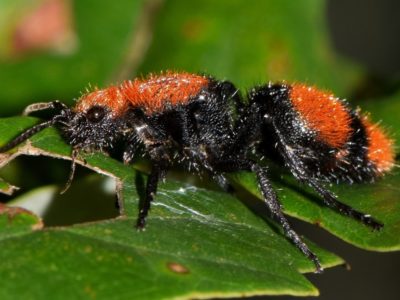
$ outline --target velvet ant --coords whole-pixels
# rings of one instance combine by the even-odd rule
[[[138,152],[150,159],[152,165],[146,188],[145,199],[139,210],[137,228],[144,228],[150,206],[155,196],[159,180],[174,163],[179,163],[190,171],[199,172],[204,169],[226,190],[229,186],[225,173],[243,170],[254,171],[265,203],[288,237],[316,265],[316,272],[323,271],[318,258],[291,227],[282,211],[282,207],[268,177],[268,168],[259,164],[262,157],[276,157],[284,163],[296,179],[314,189],[327,205],[375,229],[380,229],[383,225],[369,215],[358,211],[339,201],[335,195],[324,187],[323,182],[359,182],[372,181],[390,170],[394,164],[393,142],[378,125],[371,123],[368,118],[357,110],[352,110],[346,103],[327,92],[299,84],[268,84],[255,87],[249,91],[246,103],[234,84],[228,81],[219,81],[211,77],[187,73],[167,72],[142,79],[128,80],[119,85],[93,91],[82,96],[74,107],[70,108],[58,101],[33,104],[26,108],[25,114],[44,109],[53,109],[55,113],[52,118],[27,130],[1,148],[0,152],[5,152],[24,141],[42,129],[56,125],[72,148],[72,170],[78,150],[109,152],[117,145],[123,144],[123,161],[130,164]],[[72,171],[68,183],[73,179]]]

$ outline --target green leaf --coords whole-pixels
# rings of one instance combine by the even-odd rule
[[[119,218],[67,227],[48,228],[40,231],[30,231],[11,239],[6,235],[7,231],[0,231],[0,259],[4,262],[0,267],[0,299],[9,299],[13,294],[38,299],[54,293],[67,284],[71,288],[59,298],[66,299],[96,295],[96,299],[107,299],[115,293],[148,299],[206,297],[220,297],[269,294],[315,295],[319,292],[298,272],[309,272],[314,270],[313,264],[307,259],[273,226],[253,213],[240,201],[228,194],[203,189],[185,184],[170,181],[160,185],[145,232],[134,231],[138,200],[137,188],[142,176],[128,166],[98,153],[94,154],[82,154],[80,163],[99,172],[116,178],[119,183],[118,195],[125,203],[123,216]],[[37,154],[68,159],[68,147],[53,129],[47,129],[33,137],[13,154]],[[18,117],[0,120],[0,137],[13,135],[34,122],[33,118]],[[342,264],[342,259],[308,242],[326,267]],[[39,282],[46,282],[46,290],[30,283],[33,277]],[[29,273],[24,269],[29,265]]]

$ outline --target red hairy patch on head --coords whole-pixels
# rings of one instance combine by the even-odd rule
[[[386,172],[393,168],[395,159],[394,145],[394,141],[387,137],[383,129],[376,124],[372,123],[367,116],[362,116],[361,120],[366,129],[366,133],[368,144],[368,149],[367,154],[368,160],[375,164],[378,174],[376,175],[381,175]]]
[[[300,84],[293,84],[290,89],[289,96],[294,109],[298,112],[300,116],[306,123],[309,128],[315,131],[320,141],[332,147],[339,148],[346,143],[352,130],[350,126],[350,116],[348,111],[342,101],[329,92],[319,90],[315,88]]]
[[[113,86],[105,89],[96,90],[81,97],[74,109],[75,111],[80,112],[85,112],[92,107],[96,105],[108,107],[111,111],[112,115],[117,116],[124,112],[128,108],[128,104],[129,104],[126,100],[119,87]]]

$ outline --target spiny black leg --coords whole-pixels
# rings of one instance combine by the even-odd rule
[[[292,148],[287,145],[284,139],[279,130],[275,126],[275,129],[278,135],[282,155],[284,156],[288,166],[295,177],[299,180],[308,185],[316,191],[322,198],[325,204],[330,207],[335,209],[341,213],[362,222],[364,224],[371,227],[375,230],[381,229],[384,225],[369,215],[358,211],[351,207],[339,201],[336,195],[328,190],[324,187],[315,179],[311,175],[307,174],[307,170],[304,167],[301,160],[297,156]]]
[[[75,148],[72,150],[71,157],[71,165],[70,172],[68,178],[68,179],[64,187],[60,192],[61,195],[65,193],[70,187],[72,183],[75,174],[76,166],[76,159],[78,155],[78,150],[79,149]]]
[[[156,193],[159,179],[162,172],[161,168],[157,165],[153,165],[150,175],[149,175],[146,187],[146,191],[144,200],[141,204],[139,209],[139,213],[137,223],[136,225],[137,229],[141,230],[145,228],[146,223],[146,219],[151,206],[151,202],[152,202]]]
[[[341,213],[345,215],[353,218],[360,221],[364,224],[371,227],[375,230],[379,230],[383,228],[383,224],[369,215],[358,211],[347,205],[337,200],[337,196],[325,188],[316,181],[311,179],[307,179],[306,182],[311,187],[319,194],[322,196],[324,203],[328,206],[333,208],[337,210]]]
[[[281,224],[287,237],[294,243],[296,247],[310,259],[314,264],[316,268],[316,273],[321,273],[323,270],[318,258],[308,247],[302,240],[298,234],[292,229],[289,223],[283,214],[281,205],[276,194],[273,189],[266,174],[266,171],[256,163],[249,160],[237,158],[231,158],[227,157],[214,160],[212,164],[214,168],[212,170],[224,171],[228,172],[230,171],[249,170],[255,173],[263,196],[264,202],[266,204],[274,218]]]
[[[0,148],[0,153],[6,152],[7,151],[11,149],[25,141],[37,133],[45,129],[54,125],[59,122],[63,122],[64,116],[62,115],[57,115],[52,118],[53,119],[38,124],[28,129],[17,136],[12,140],[5,145],[1,147]]]
[[[285,216],[284,216],[282,211],[282,207],[266,175],[265,170],[256,164],[253,164],[251,169],[256,174],[259,184],[260,188],[262,192],[265,204],[267,205],[272,214],[282,226],[285,233],[289,238],[296,246],[299,250],[303,252],[315,265],[316,269],[315,273],[321,273],[323,270],[318,258],[308,247],[302,240],[300,237],[291,227]]]
[[[46,121],[28,129],[24,132],[19,135],[5,145],[1,147],[0,148],[0,153],[6,152],[7,151],[22,143],[23,142],[28,139],[35,134],[44,129],[53,126],[57,121],[54,117],[52,120]]]

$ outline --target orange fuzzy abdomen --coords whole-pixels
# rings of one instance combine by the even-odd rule
[[[394,141],[389,138],[385,133],[382,128],[375,124],[370,121],[367,116],[363,116],[361,119],[366,131],[367,145],[367,156],[368,160],[372,162],[375,166],[378,174],[381,174],[387,172],[394,167],[395,157],[394,145]]]
[[[322,142],[334,148],[341,148],[347,141],[352,132],[351,123],[351,117],[347,109],[342,101],[334,96],[333,94],[300,84],[295,84],[291,86],[289,94],[290,100],[294,108],[298,112],[299,117],[303,119],[309,128],[317,133],[317,138]]]

